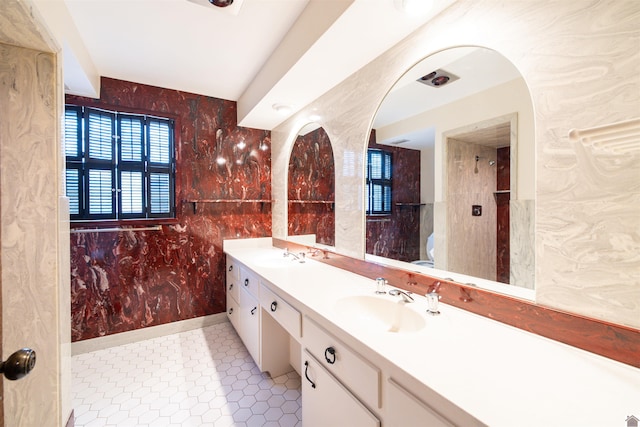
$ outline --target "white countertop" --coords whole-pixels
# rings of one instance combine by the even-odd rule
[[[353,295],[374,295],[375,281],[347,271],[317,262],[310,258],[303,264],[283,258],[283,250],[271,247],[271,238],[224,242],[224,251],[276,286],[276,292],[300,309],[333,324],[371,351],[389,361],[480,421],[491,426],[564,426],[625,427],[627,416],[634,415],[640,418],[640,369],[627,365],[503,324],[445,304],[440,304],[440,316],[426,315],[426,298],[414,294],[416,302],[405,305],[424,316],[427,325],[419,331],[394,333],[379,331],[349,322],[342,322],[335,308],[337,299]],[[381,296],[394,300],[398,297]]]

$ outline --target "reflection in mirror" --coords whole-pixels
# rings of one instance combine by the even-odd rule
[[[533,239],[534,175],[534,142],[533,107],[526,83],[512,63],[495,51],[476,47],[460,47],[442,51],[428,57],[409,70],[391,89],[381,104],[374,122],[369,147],[392,152],[392,213],[387,215],[367,215],[366,254],[410,264],[401,264],[403,268],[421,271],[437,277],[450,278],[508,292],[506,284],[532,289],[534,285]],[[516,290],[514,294],[529,295]]]
[[[310,243],[317,243],[329,246],[335,246],[335,226],[334,205],[335,183],[334,160],[331,144],[328,136],[324,129],[317,124],[311,123],[301,129],[293,146],[289,162],[288,177],[288,236],[310,236],[315,235],[315,241]]]

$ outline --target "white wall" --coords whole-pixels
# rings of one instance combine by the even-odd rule
[[[287,138],[312,114],[323,114],[322,123],[330,136],[336,160],[336,249],[348,255],[364,257],[364,215],[361,206],[363,157],[372,121],[379,104],[396,79],[421,59],[438,51],[455,46],[476,45],[493,49],[503,54],[520,70],[531,91],[535,115],[535,153],[523,153],[518,167],[534,168],[535,183],[518,192],[519,199],[529,197],[528,192],[535,187],[536,297],[540,304],[617,323],[640,327],[640,274],[637,267],[640,255],[640,203],[636,192],[640,159],[639,153],[613,157],[569,139],[569,131],[627,120],[639,116],[640,94],[640,52],[637,47],[640,36],[640,2],[629,0],[591,2],[460,0],[426,25],[311,104],[272,132],[273,208],[273,232],[276,237],[286,237],[286,162],[292,138]],[[346,158],[360,173],[346,173],[351,169],[343,167]]]

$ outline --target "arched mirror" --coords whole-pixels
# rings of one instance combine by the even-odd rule
[[[494,50],[477,47],[456,47],[439,52],[426,58],[407,71],[390,90],[380,106],[375,118],[368,148],[366,181],[367,209],[366,244],[367,258],[378,261],[388,259],[404,268],[531,298],[533,293],[525,290],[534,288],[534,119],[532,101],[525,81],[510,61]],[[508,288],[518,288],[510,293]]]
[[[302,243],[335,246],[335,217],[334,210],[335,178],[333,150],[327,133],[322,127],[315,123],[309,123],[299,131],[291,152],[288,170],[288,237],[294,241],[294,236],[310,237],[311,241],[303,239]]]

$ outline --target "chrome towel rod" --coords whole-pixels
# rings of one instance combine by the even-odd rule
[[[108,232],[131,231],[162,231],[162,225],[154,225],[156,226],[138,227],[133,227],[129,228],[125,227],[98,228],[86,229],[73,229],[70,231],[72,234],[79,233]]]

